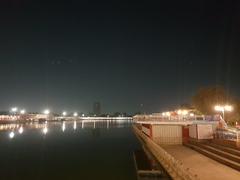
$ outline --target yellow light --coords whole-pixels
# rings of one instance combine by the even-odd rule
[[[183,110],[182,113],[183,115],[187,115],[188,113],[188,111],[187,110]]]
[[[182,113],[182,110],[178,110],[177,113],[179,115],[183,114]]]
[[[227,111],[232,111],[233,109],[233,107],[229,105],[227,105],[223,108]]]
[[[171,113],[170,112],[166,112],[166,116],[171,116]]]
[[[77,128],[77,124],[75,120],[74,122],[74,127],[73,127],[75,131]]]

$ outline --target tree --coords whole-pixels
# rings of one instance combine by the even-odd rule
[[[193,106],[202,113],[205,114],[215,114],[214,106],[218,104],[231,104],[233,103],[231,99],[231,98],[228,97],[227,94],[223,88],[219,86],[214,86],[216,87],[206,87],[199,89],[195,95],[193,96],[192,101]]]

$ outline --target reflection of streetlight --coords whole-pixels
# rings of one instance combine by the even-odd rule
[[[76,130],[77,128],[77,124],[75,120],[74,123],[73,129]]]
[[[20,127],[18,132],[20,133],[18,134],[22,134],[23,132],[23,127],[22,126]]]
[[[66,122],[63,122],[62,127],[62,131],[64,132],[66,128],[65,123]]]
[[[13,131],[9,133],[9,138],[12,138],[10,139],[14,138],[15,134]]]
[[[42,131],[44,135],[45,133],[45,136],[48,132],[48,128],[45,126]]]
[[[231,112],[233,109],[233,107],[229,105],[221,106],[222,105],[217,105],[214,107],[215,111],[219,111],[223,113],[223,119],[226,119],[224,118],[225,114],[225,111]]]

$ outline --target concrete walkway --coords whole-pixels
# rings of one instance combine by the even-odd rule
[[[181,145],[168,145],[164,146],[160,146],[163,148],[175,158],[180,161],[183,162],[184,167],[189,168],[191,169],[194,174],[197,174],[200,179],[205,180],[215,180],[213,179],[220,180],[240,180],[240,172],[233,169],[209,158],[191,149]]]

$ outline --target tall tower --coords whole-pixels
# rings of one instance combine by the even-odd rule
[[[93,105],[93,111],[94,115],[99,116],[101,115],[101,106],[100,102],[95,102]]]

